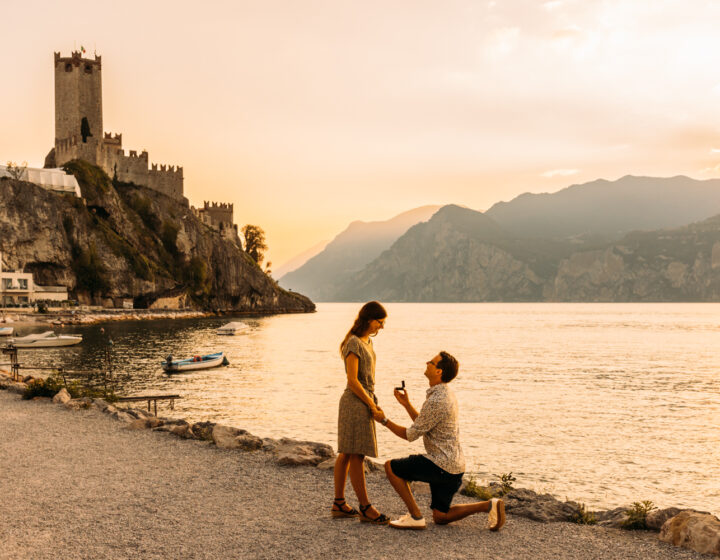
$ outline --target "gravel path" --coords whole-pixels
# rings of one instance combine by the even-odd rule
[[[597,559],[699,559],[708,557],[661,543],[655,533],[621,531],[563,523],[543,524],[510,515],[503,530],[494,534],[485,529],[486,516],[482,513],[448,526],[429,525],[428,531],[402,532],[349,520],[330,519],[332,473],[313,468],[288,468],[275,465],[268,454],[225,451],[207,443],[179,439],[164,433],[128,431],[123,424],[93,410],[72,411],[45,401],[21,401],[17,395],[0,390],[0,559],[209,558],[360,558]],[[404,513],[403,506],[379,472],[368,478],[370,495],[384,513],[395,515]],[[470,501],[460,495],[457,501]]]

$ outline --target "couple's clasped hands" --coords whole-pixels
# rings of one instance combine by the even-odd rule
[[[396,388],[394,391],[394,395],[396,399],[403,407],[407,408],[410,404],[409,398],[407,390],[400,390]],[[374,420],[381,423],[384,418],[385,420],[385,415],[383,411],[380,407],[376,405],[371,411]]]

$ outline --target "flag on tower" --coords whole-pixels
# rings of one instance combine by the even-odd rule
[[[83,47],[85,46],[81,46],[81,52],[83,55],[86,51],[87,50]]]

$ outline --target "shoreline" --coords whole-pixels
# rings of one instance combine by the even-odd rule
[[[260,439],[244,430],[205,422],[190,424],[182,420],[150,416],[143,410],[117,407],[98,400],[70,399],[62,407],[39,401],[20,401],[16,408],[22,408],[28,419],[33,418],[38,406],[47,405],[47,414],[67,414],[71,408],[82,413],[74,417],[81,421],[83,416],[95,415],[105,419],[114,418],[112,425],[116,431],[121,427],[124,434],[131,430],[134,434],[160,435],[182,445],[201,445],[205,454],[211,449],[215,452],[231,453],[241,463],[250,457],[262,457],[266,468],[281,469],[283,477],[290,480],[274,481],[281,486],[291,484],[299,472],[323,481],[323,497],[327,502],[331,489],[333,450],[325,444],[282,439],[278,440]],[[515,525],[524,526],[531,523],[529,531],[547,532],[549,527],[555,527],[562,533],[567,531],[576,532],[586,540],[591,535],[603,534],[603,540],[622,541],[624,545],[646,548],[651,542],[660,548],[648,556],[637,557],[670,558],[702,558],[695,553],[660,542],[656,534],[645,531],[630,531],[614,528],[623,517],[624,508],[608,511],[609,516],[598,524],[584,527],[552,518],[553,512],[560,516],[570,502],[560,502],[548,496],[539,496],[528,490],[516,489],[505,498],[508,508],[509,526],[500,533],[507,535],[514,531]],[[404,512],[399,499],[389,487],[382,471],[371,467],[368,479],[372,496],[379,495],[378,504],[392,504],[392,514],[397,515]],[[473,527],[474,539],[485,517],[479,514],[451,526]],[[418,503],[426,503],[429,499],[428,486],[413,484]],[[331,531],[339,526],[321,514],[318,518],[312,517],[313,522],[319,521]],[[19,385],[9,386],[7,382],[0,384],[10,390],[0,392],[1,399],[23,388]],[[574,543],[565,555],[553,556],[560,558],[589,558],[594,556],[574,556],[572,552],[575,548]],[[396,531],[388,530],[392,538],[400,543],[406,541]],[[456,502],[475,500],[458,494]],[[629,557],[628,551],[618,556],[603,554],[603,557]],[[348,484],[348,499],[354,503],[354,497]],[[288,465],[308,465],[315,468],[305,466],[289,469]],[[435,527],[434,532],[448,530],[442,527]],[[0,444],[0,452],[4,452],[4,444]],[[291,502],[290,506],[293,510],[297,507]],[[83,425],[83,430],[93,428]],[[514,536],[509,537],[511,544]]]

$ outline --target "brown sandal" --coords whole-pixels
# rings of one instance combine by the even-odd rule
[[[345,499],[335,499],[333,502],[333,507],[331,510],[331,514],[333,518],[354,518],[360,516],[360,513],[346,503]],[[349,508],[348,510],[343,509],[343,505]],[[336,507],[339,509],[334,509]]]
[[[390,518],[380,512],[377,517],[373,518],[368,517],[365,513],[373,504],[368,504],[365,506],[360,505],[360,521],[365,522],[382,525],[386,525],[390,523]]]

